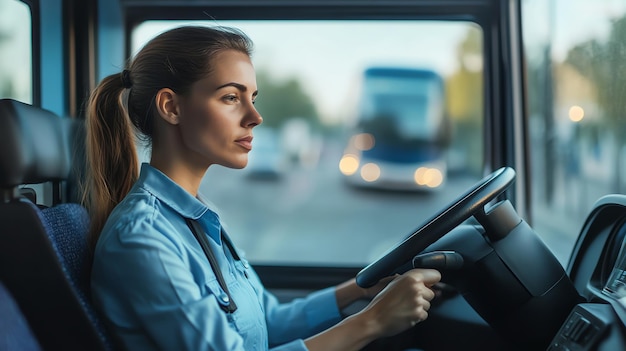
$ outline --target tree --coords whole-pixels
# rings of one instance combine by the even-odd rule
[[[571,49],[568,53],[566,61],[574,67],[583,75],[588,78],[596,85],[598,103],[601,113],[601,117],[610,132],[614,133],[617,153],[616,152],[614,179],[614,191],[620,192],[622,162],[622,158],[619,152],[626,143],[626,124],[624,119],[626,115],[626,65],[624,65],[624,57],[626,57],[626,16],[614,21],[608,38],[604,43],[594,39],[583,43]]]
[[[482,89],[483,85],[482,64],[482,57],[483,53],[481,31],[475,28],[471,28],[467,31],[465,39],[459,45],[457,49],[457,59],[459,63],[459,69],[447,78],[446,85],[448,98],[446,99],[447,109],[452,119],[456,121],[463,121],[472,124],[476,124],[480,125],[483,117],[483,108]]]
[[[263,117],[265,126],[276,128],[282,126],[284,122],[291,118],[298,117],[307,120],[312,126],[319,126],[318,114],[312,99],[304,90],[299,82],[296,78],[292,78],[282,81],[275,80],[266,72],[262,70],[257,70],[257,84],[259,91],[259,96],[256,103],[256,107]]]
[[[482,33],[478,28],[471,28],[467,31],[466,36],[457,49],[458,70],[446,78],[446,108],[453,125],[457,132],[452,138],[451,149],[462,154],[466,164],[467,169],[473,173],[480,174],[483,162],[482,155],[483,140],[482,131],[484,115],[483,108],[483,52]]]

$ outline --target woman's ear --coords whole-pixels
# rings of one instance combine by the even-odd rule
[[[176,93],[169,88],[161,88],[157,93],[155,97],[155,102],[156,108],[160,117],[164,119],[168,124],[177,125],[179,122],[180,108],[179,104],[180,100]]]

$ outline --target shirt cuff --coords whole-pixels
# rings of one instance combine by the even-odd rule
[[[308,324],[311,326],[319,326],[328,327],[338,323],[341,319],[341,315],[337,303],[335,291],[335,287],[330,287],[315,292],[310,295],[309,296],[310,301],[316,301],[312,305],[316,308],[308,308],[305,312]]]

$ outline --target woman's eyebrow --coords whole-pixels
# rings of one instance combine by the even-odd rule
[[[228,82],[230,83],[227,83],[217,87],[216,90],[219,90],[223,88],[231,86],[234,87],[243,92],[247,91],[247,87],[244,85],[238,83],[232,82]]]
[[[217,87],[216,90],[216,91],[226,87],[230,87],[231,86],[236,88],[242,92],[246,92],[247,91],[247,87],[245,85],[233,82],[228,82],[230,83],[227,83]],[[258,94],[258,90],[252,93],[253,96],[257,96]]]

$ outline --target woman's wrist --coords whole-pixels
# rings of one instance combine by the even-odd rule
[[[382,329],[379,323],[366,312],[360,312],[345,319],[333,327],[306,340],[305,343],[308,349],[312,351],[322,350],[327,351],[341,350],[342,351],[360,350],[379,337],[382,333]]]
[[[340,284],[336,287],[335,292],[337,303],[340,310],[346,307],[352,303],[358,300],[362,299],[367,298],[367,291],[357,285],[355,279],[352,279]]]
[[[359,345],[358,348],[360,349],[380,337],[382,333],[382,328],[379,322],[375,318],[371,318],[369,314],[365,311],[362,311],[347,318],[340,323],[346,323],[351,331],[349,335],[353,336],[355,342]]]

